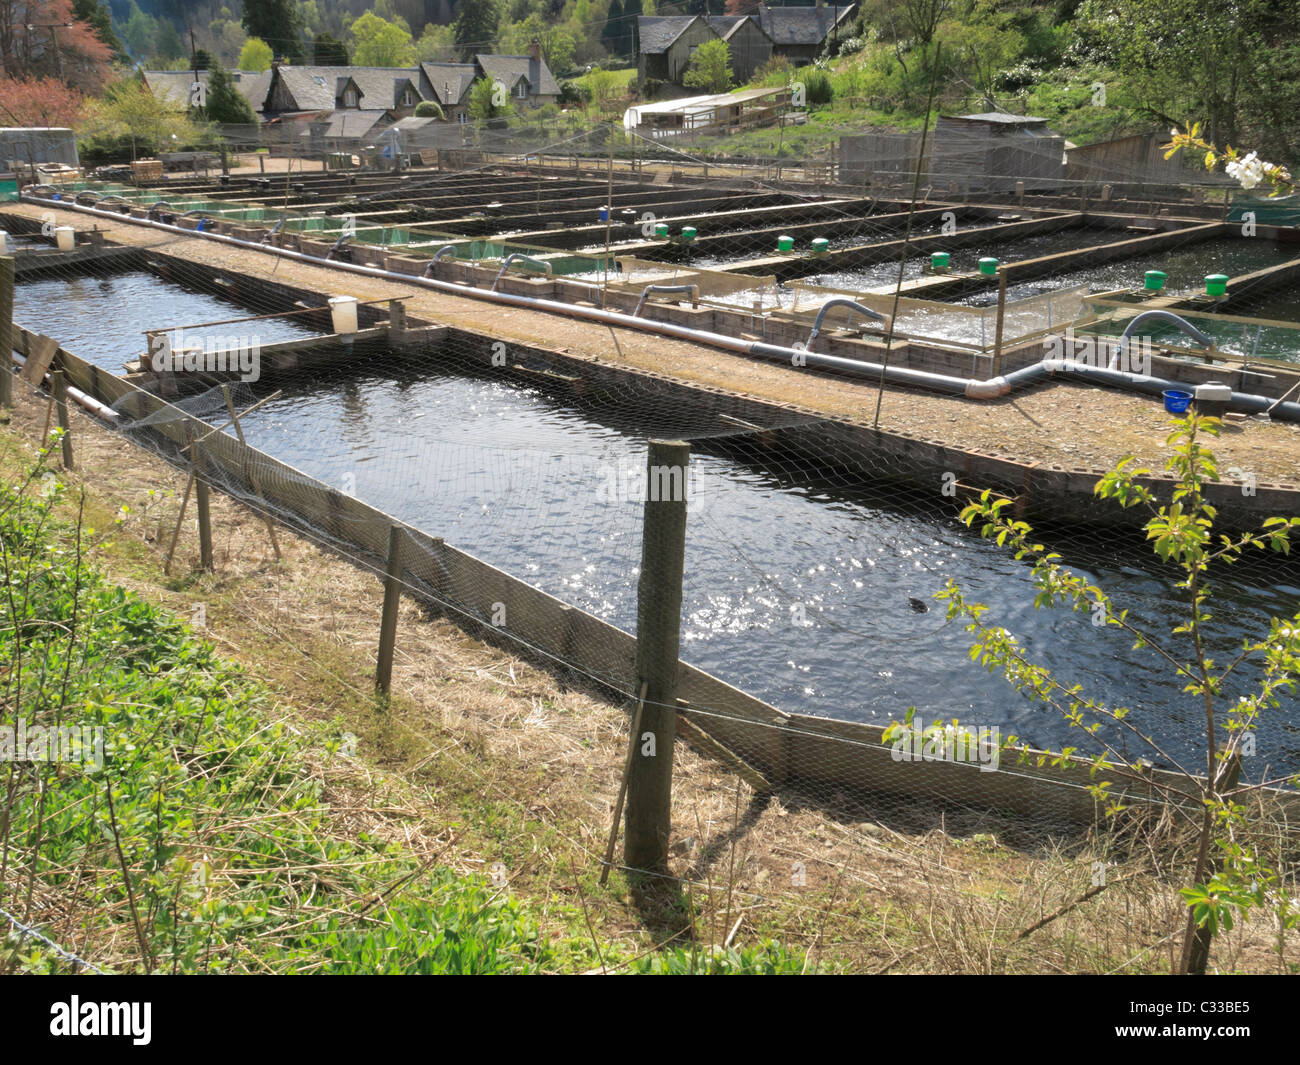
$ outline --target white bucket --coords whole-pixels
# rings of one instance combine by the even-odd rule
[[[333,329],[336,334],[355,334],[358,329],[358,314],[357,307],[358,301],[355,297],[347,296],[334,296],[329,299]]]
[[[74,249],[76,244],[76,237],[75,228],[68,226],[55,227],[56,247],[61,251],[70,251]]]
[[[0,229],[0,255],[9,256],[14,255],[13,246],[9,233]]]

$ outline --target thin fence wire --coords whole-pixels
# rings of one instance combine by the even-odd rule
[[[918,966],[916,954],[889,955],[890,936],[862,916],[866,900],[893,899],[921,942],[954,944],[955,967],[997,966],[979,947],[990,921],[1017,934],[1049,916],[1055,965],[1085,965],[1065,944],[1093,919],[1101,931],[1085,964],[1114,970],[1158,949],[1182,916],[1163,853],[1155,869],[1121,838],[1157,839],[1153,826],[1173,816],[1175,839],[1187,817],[1139,790],[1120,830],[1098,814],[1086,772],[1065,773],[987,742],[1013,734],[1035,749],[1075,745],[1086,758],[1111,745],[1127,758],[1150,753],[1138,734],[1155,738],[1157,772],[1195,765],[1195,739],[1180,719],[1180,685],[1146,666],[1129,641],[1065,611],[1034,612],[1027,570],[956,519],[969,491],[988,487],[1018,498],[1025,486],[970,472],[809,409],[706,388],[618,364],[633,334],[611,334],[592,358],[589,332],[560,352],[564,318],[550,341],[523,341],[485,309],[476,328],[440,327],[409,305],[403,329],[373,287],[358,325],[389,333],[340,339],[313,280],[294,271],[192,260],[185,236],[149,234],[142,259],[91,278],[76,264],[19,282],[15,312],[29,356],[34,333],[59,339],[78,388],[111,407],[110,428],[246,507],[379,578],[386,570],[390,528],[400,528],[400,586],[422,609],[600,696],[610,709],[590,746],[547,711],[491,732],[490,746],[519,748],[590,783],[588,809],[570,795],[553,825],[595,868],[600,863],[636,696],[635,625],[647,440],[688,440],[688,527],[673,863],[677,882],[708,897],[714,918],[741,916],[718,901],[721,880],[739,907],[756,906],[816,952],[832,937],[868,940],[879,968]],[[933,596],[952,578],[990,607],[1055,672],[1133,710],[1134,729],[1085,739],[967,659],[970,637]],[[1177,616],[1176,576],[1145,553],[1133,532],[1033,509],[1038,535],[1070,565],[1132,602],[1135,618],[1165,631]],[[778,296],[776,274],[750,276],[646,258],[637,250],[605,293],[628,297],[657,280],[699,284],[702,303],[765,289],[800,328],[831,287],[798,281]],[[1209,638],[1222,655],[1274,615],[1295,613],[1296,564],[1252,555],[1218,585],[1225,606]],[[251,321],[192,333],[247,334],[258,341],[258,374],[148,370],[144,333],[244,316]],[[422,174],[399,191],[363,191],[347,204],[355,214],[447,189],[473,203],[526,203],[537,177],[511,182],[484,163],[477,170]],[[1028,338],[1084,320],[1090,287],[1077,285],[1007,303],[1005,336]],[[1258,780],[1297,771],[1290,705],[1260,730]],[[1290,802],[1262,795],[1258,837],[1286,869],[1296,843]],[[424,235],[457,237],[456,266],[545,245],[449,230]],[[170,212],[273,225],[280,213],[245,219],[204,192],[191,201],[171,195]],[[834,206],[850,240],[896,239],[897,228]],[[817,202],[772,188],[741,210],[774,211]],[[941,314],[980,323],[982,352],[993,327],[990,308],[951,304]],[[1036,939],[1000,938],[997,965],[1022,966]],[[995,853],[1004,860],[992,886],[978,883],[973,869]],[[1231,948],[1245,957],[1258,948],[1258,929],[1243,930]],[[1050,915],[1099,885],[1101,902]],[[192,567],[197,545],[187,523],[179,561]],[[925,300],[901,300],[904,317],[933,313]],[[550,254],[598,264],[605,256],[565,248]],[[914,712],[903,742],[882,732]],[[944,340],[944,323],[930,323],[914,335]],[[418,249],[420,229],[409,226],[404,252]],[[949,471],[967,495],[945,492]],[[855,293],[870,308],[887,298]]]

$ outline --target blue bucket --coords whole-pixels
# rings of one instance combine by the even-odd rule
[[[1186,413],[1193,397],[1191,393],[1178,390],[1165,390],[1162,394],[1166,411],[1173,414]]]

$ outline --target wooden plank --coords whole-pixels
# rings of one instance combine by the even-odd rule
[[[58,341],[44,335],[37,335],[29,344],[26,364],[22,367],[20,378],[32,386],[38,386],[44,379],[59,349]]]

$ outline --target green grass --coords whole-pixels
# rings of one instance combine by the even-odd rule
[[[61,524],[55,515],[62,490],[39,463],[0,502],[6,596],[0,599],[0,659],[27,730],[60,724],[103,729],[103,765],[11,761],[12,798],[5,832],[12,883],[31,884],[37,897],[61,899],[55,911],[76,912],[76,925],[52,930],[111,971],[227,972],[264,971],[505,973],[535,971],[551,963],[530,916],[480,881],[419,864],[404,848],[360,832],[349,836],[336,824],[315,760],[332,752],[321,730],[310,735],[290,726],[263,684],[227,662],[167,613],[112,584],[85,564],[81,553],[95,531]],[[11,939],[0,968],[39,972],[58,968],[56,956],[41,947]],[[5,909],[23,909],[18,898],[4,897]]]
[[[639,959],[645,948],[608,921],[627,888],[618,874],[608,890],[597,887],[595,870],[563,864],[553,870],[573,891],[528,896],[440,865],[441,851],[423,859],[371,826],[355,828],[356,814],[388,803],[381,764],[405,761],[412,738],[388,714],[357,705],[325,720],[307,720],[279,702],[264,680],[225,660],[170,613],[117,586],[85,561],[88,551],[133,572],[141,550],[111,536],[117,513],[71,498],[44,454],[18,475],[11,462],[0,504],[0,676],[7,678],[9,701],[30,726],[60,724],[103,728],[103,766],[10,761],[3,778],[12,795],[0,833],[9,871],[0,905],[107,972],[528,974],[630,964],[632,972],[799,972],[804,957],[764,947],[711,955],[707,966],[678,952]],[[457,748],[427,759],[414,784],[436,790],[452,818],[443,831],[501,861],[514,881],[535,852],[561,854],[568,845],[554,825],[485,789],[480,755]],[[0,944],[0,972],[65,973],[70,963],[36,939],[11,935]],[[344,730],[362,734],[373,762],[363,763],[339,748]],[[322,690],[312,696],[332,703],[338,693]],[[344,817],[334,807],[341,799],[355,812]],[[91,529],[92,513],[110,535]],[[366,779],[354,794],[347,781]],[[593,945],[589,923],[604,942]],[[599,892],[607,903],[588,908]]]

